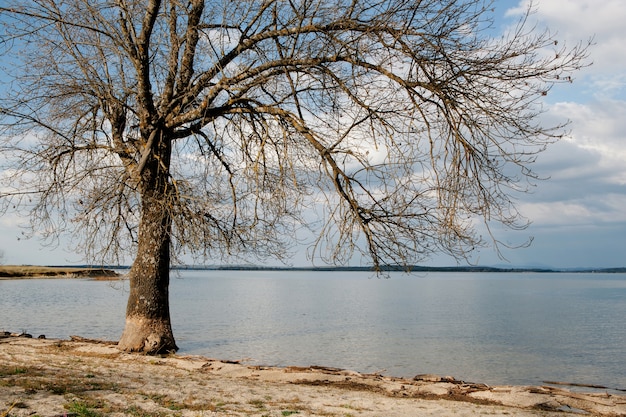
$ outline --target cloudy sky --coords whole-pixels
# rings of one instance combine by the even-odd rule
[[[576,75],[574,83],[556,87],[546,98],[546,120],[571,120],[571,133],[568,138],[554,145],[542,154],[535,167],[536,172],[550,179],[539,183],[532,193],[520,197],[519,204],[522,213],[533,222],[525,231],[498,231],[498,238],[515,246],[532,236],[533,241],[531,247],[504,251],[507,261],[498,258],[492,249],[483,249],[473,261],[483,265],[546,266],[566,268],[581,267],[607,267],[626,266],[626,28],[626,3],[622,0],[536,0],[536,20],[539,27],[549,27],[559,40],[570,45],[593,38],[594,44],[590,51],[591,66]],[[80,257],[60,247],[55,249],[41,247],[36,240],[17,240],[21,233],[14,225],[14,218],[5,215],[1,220],[0,248],[4,253],[4,263],[64,264],[80,261]],[[496,26],[503,29],[514,22],[527,1],[496,0]],[[438,257],[427,263],[433,265],[455,265],[455,260]],[[299,254],[293,261],[297,264],[307,264]]]
[[[502,235],[514,242],[522,236],[531,236],[535,239],[529,248],[505,252],[510,263],[517,265],[544,265],[556,267],[626,266],[626,42],[626,25],[626,2],[619,0],[594,1],[590,0],[536,0],[538,26],[546,26],[570,46],[593,37],[594,43],[590,50],[592,65],[576,75],[574,83],[556,87],[546,98],[548,112],[543,116],[549,119],[569,119],[571,123],[569,137],[548,149],[540,158],[535,168],[541,174],[551,178],[538,184],[533,193],[522,197],[519,208],[533,223],[526,231]],[[527,1],[497,1],[503,25],[510,23],[520,5]],[[493,251],[483,250],[479,264],[500,263],[493,256]]]

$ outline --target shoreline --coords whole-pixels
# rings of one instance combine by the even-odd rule
[[[595,390],[591,392],[571,391],[560,386],[490,386],[433,375],[420,375],[412,380],[324,367],[272,367],[244,365],[236,361],[222,361],[194,355],[147,356],[120,352],[113,343],[74,337],[70,340],[33,338],[4,335],[0,333],[0,417],[35,415],[43,417],[62,416],[215,416],[219,415],[272,417],[295,415],[302,416],[349,417],[454,415],[463,417],[480,414],[516,416],[572,416],[577,415],[626,416],[626,395]]]
[[[416,273],[441,272],[484,273],[551,273],[555,274],[566,273],[590,273],[613,274],[626,274],[626,267],[592,267],[570,268],[546,267],[532,267],[514,266],[508,267],[486,266],[433,266],[411,265],[406,267],[390,265],[381,267],[380,272],[386,273],[391,272]],[[176,265],[171,267],[171,270],[188,271],[253,271],[270,272],[274,271],[309,272],[360,272],[375,273],[374,268],[367,266],[274,266],[252,265]],[[65,269],[84,269],[100,271],[130,270],[130,265],[111,265],[91,266],[87,265],[69,266],[10,265],[6,266],[0,265],[0,277],[4,268],[17,269],[26,269],[39,268],[59,271]]]
[[[65,278],[89,278],[98,280],[105,279],[121,279],[123,276],[111,269],[84,267],[54,267],[26,265],[0,265],[0,280],[19,279]]]

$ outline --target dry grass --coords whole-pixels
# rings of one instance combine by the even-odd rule
[[[34,393],[38,391],[45,391],[58,395],[73,394],[78,395],[88,391],[115,390],[117,384],[96,378],[93,374],[77,375],[57,369],[53,372],[35,367],[17,367],[0,365],[0,387],[19,387],[23,389],[25,393]]]

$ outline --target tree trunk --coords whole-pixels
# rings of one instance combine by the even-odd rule
[[[127,307],[125,329],[117,346],[121,349],[127,351],[139,351],[151,354],[164,353],[177,350],[171,327],[169,307],[170,233],[169,212],[163,199],[144,198],[142,216],[139,233],[138,253],[129,273],[130,285],[130,291]]]
[[[125,328],[118,344],[119,348],[126,351],[138,351],[150,354],[166,353],[177,350],[171,326],[169,307],[169,294],[171,214],[169,196],[169,162],[171,149],[167,141],[161,141],[154,149],[159,156],[151,159],[142,172],[142,211],[138,236],[138,252],[129,273],[130,291],[127,307]]]

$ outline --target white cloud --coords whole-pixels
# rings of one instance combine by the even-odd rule
[[[604,175],[603,181],[617,184],[626,185],[626,140],[626,102],[615,100],[603,100],[586,104],[576,103],[558,103],[551,108],[550,113],[558,117],[568,117],[572,122],[572,132],[569,140],[571,144],[585,151],[588,158],[583,162],[587,168],[591,167]]]
[[[560,103],[551,107],[548,117],[562,118],[566,116],[572,120],[572,132],[570,137],[550,147],[539,159],[536,169],[540,174],[550,176],[549,180],[540,183],[534,193],[524,197],[520,209],[537,225],[545,226],[554,225],[569,225],[573,228],[591,224],[616,223],[626,223],[626,177],[626,120],[621,116],[626,114],[626,103],[619,101],[599,101],[588,104],[572,103]]]
[[[608,194],[603,196],[602,200],[598,200],[591,196],[584,196],[567,200],[549,202],[533,203],[526,203],[521,206],[522,212],[532,219],[535,226],[548,226],[552,227],[559,226],[568,226],[579,230],[582,226],[622,223],[626,223],[626,211],[622,208],[626,206],[626,195],[614,194]]]
[[[541,176],[549,177],[548,181],[539,181],[532,193],[519,196],[518,209],[533,222],[528,229],[518,232],[495,228],[496,236],[506,242],[519,242],[530,236],[535,237],[532,245],[526,249],[504,250],[504,254],[513,265],[545,265],[558,267],[623,266],[626,246],[626,130],[626,28],[626,3],[622,0],[533,0],[535,12],[528,27],[547,28],[560,43],[570,47],[593,38],[595,43],[589,49],[589,60],[593,64],[574,76],[574,83],[556,86],[546,98],[547,113],[543,115],[547,127],[570,119],[570,137],[551,146],[541,155],[533,168]],[[503,28],[514,23],[526,11],[529,0],[505,0],[494,3],[504,14]],[[483,250],[476,261],[483,264],[500,263],[491,251]]]
[[[545,26],[560,40],[570,47],[580,42],[587,42],[590,38],[595,42],[589,51],[592,65],[584,70],[577,78],[586,78],[586,93],[595,96],[617,97],[626,95],[626,76],[623,70],[626,66],[626,28],[623,23],[626,19],[626,3],[622,0],[607,0],[603,1],[587,0],[555,0],[543,1],[533,0],[536,12],[532,17],[540,28]],[[525,12],[530,0],[522,0],[516,7],[509,9],[505,15],[509,17],[515,17]]]

